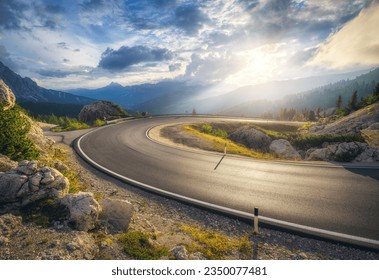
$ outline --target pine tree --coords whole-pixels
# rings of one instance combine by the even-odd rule
[[[342,103],[342,99],[341,95],[339,95],[337,100],[336,103],[336,109],[341,109]]]
[[[354,111],[358,109],[357,96],[357,91],[354,91],[349,102],[348,107],[349,110]]]
[[[197,113],[194,107],[192,111],[192,116],[198,115],[197,114]]]

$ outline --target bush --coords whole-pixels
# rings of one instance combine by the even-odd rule
[[[201,125],[200,130],[201,132],[223,138],[227,138],[228,134],[227,132],[221,129],[214,129],[211,125],[207,124],[203,124],[205,125]]]
[[[37,159],[39,156],[39,152],[36,148],[31,140],[26,137],[31,127],[30,121],[28,118],[17,105],[13,108],[8,110],[4,110],[3,105],[0,105],[0,153],[3,154],[16,161]]]
[[[143,232],[137,231],[132,231],[124,234],[120,236],[119,241],[123,244],[125,253],[137,259],[144,260],[148,260],[159,259],[160,257],[165,256],[169,254],[168,250],[164,247],[154,246],[149,239],[148,235],[144,234]]]

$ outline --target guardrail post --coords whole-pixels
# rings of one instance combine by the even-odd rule
[[[226,148],[227,144],[225,142],[224,151],[224,155],[226,155]]]
[[[254,209],[254,228],[253,232],[254,234],[258,234],[258,209],[256,206]]]

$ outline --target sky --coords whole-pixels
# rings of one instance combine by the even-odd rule
[[[345,72],[376,67],[379,63],[379,0],[190,0],[67,0],[63,1],[47,0],[0,0],[0,61],[22,76],[28,76],[44,87],[53,89],[100,88],[114,81],[125,86],[171,80],[203,85],[218,85],[224,88],[234,88],[277,80],[291,79],[323,74]]]

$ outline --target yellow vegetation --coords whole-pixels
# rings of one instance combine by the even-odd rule
[[[260,159],[272,159],[275,157],[267,153],[263,153],[249,149],[228,139],[200,132],[191,125],[183,125],[183,129],[187,132],[201,138],[210,140],[212,141],[214,150],[219,152],[223,152],[226,144],[227,149],[227,153],[247,156]]]
[[[249,258],[252,253],[252,246],[248,239],[246,236],[238,238],[229,238],[226,236],[219,233],[210,231],[202,230],[198,228],[185,225],[183,225],[179,228],[184,232],[189,233],[194,240],[192,243],[192,247],[188,248],[192,252],[198,251],[202,253],[207,259],[216,259],[218,260],[231,258],[230,257],[232,253],[238,251],[242,255],[241,258]]]

